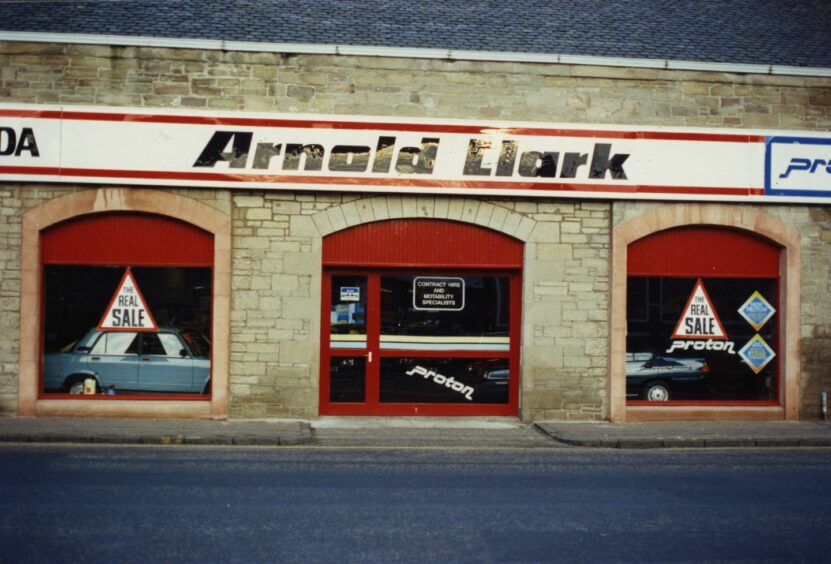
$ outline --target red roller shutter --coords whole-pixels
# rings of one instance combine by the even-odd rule
[[[460,222],[425,219],[403,219],[368,223],[334,233],[326,237],[323,249],[323,265],[329,266],[372,267],[398,267],[451,266],[455,268],[509,268],[518,269],[522,267],[523,255],[523,243],[506,235],[481,227]]]
[[[753,236],[734,230],[702,226],[692,226],[658,232],[628,245],[627,272],[629,276],[666,276],[775,278],[779,276],[781,249],[776,245],[760,237]]]
[[[213,235],[190,224],[165,217],[146,214],[124,213],[108,213],[83,216],[57,225],[43,232],[41,239],[41,258],[43,263],[106,265],[160,266],[166,265],[189,266],[213,266]]]

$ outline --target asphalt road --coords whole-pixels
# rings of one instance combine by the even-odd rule
[[[148,447],[60,447],[54,446],[0,446],[0,564],[19,562],[523,562],[638,561],[831,562],[831,449],[755,450],[614,451],[586,449],[526,450],[385,450],[381,449]]]

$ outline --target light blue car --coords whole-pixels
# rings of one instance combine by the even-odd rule
[[[85,379],[95,378],[97,393],[173,393],[210,394],[210,343],[200,332],[187,329],[162,328],[155,332],[107,331],[92,329],[80,340],[67,346],[59,353],[46,354],[44,360],[44,391],[83,394]]]

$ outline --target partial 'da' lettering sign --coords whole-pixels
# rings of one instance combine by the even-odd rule
[[[110,303],[98,326],[98,330],[129,331],[157,331],[158,327],[135,280],[130,268],[128,266]]]
[[[433,277],[415,277],[413,284],[413,307],[417,310],[442,310],[459,311],[465,308],[465,284],[463,278]]]

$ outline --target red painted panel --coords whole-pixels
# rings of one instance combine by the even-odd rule
[[[129,213],[107,213],[88,215],[73,219],[45,230],[41,237],[41,258],[44,263],[148,266],[152,265],[213,266],[213,234],[187,223],[156,215]]]
[[[666,230],[648,236],[629,245],[627,271],[629,276],[679,276],[702,277],[779,277],[781,247],[758,236],[736,230],[703,226],[693,226]]]
[[[463,268],[521,268],[523,257],[523,242],[489,229],[460,222],[426,219],[403,219],[376,222],[360,225],[325,237],[323,249],[323,264],[329,266],[383,267],[425,266]]]

